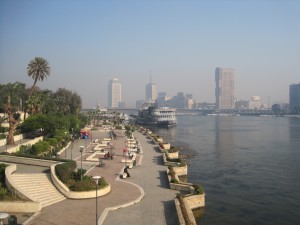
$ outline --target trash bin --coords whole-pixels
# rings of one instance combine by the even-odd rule
[[[17,225],[17,217],[15,215],[11,215],[8,220],[8,225]]]

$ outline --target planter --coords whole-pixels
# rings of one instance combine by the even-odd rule
[[[179,152],[167,152],[168,157],[171,159],[175,159],[179,158]]]
[[[168,150],[169,150],[171,146],[170,143],[163,143],[161,144],[163,149]]]
[[[60,192],[66,197],[72,199],[82,199],[95,198],[96,194],[96,190],[91,191],[87,191],[79,192],[70,191],[68,187],[59,180],[55,173],[55,166],[57,165],[52,165],[51,168],[51,176],[53,183]],[[111,189],[111,187],[112,186],[108,185],[106,187],[102,189],[98,189],[98,197],[105,195],[109,193]]]

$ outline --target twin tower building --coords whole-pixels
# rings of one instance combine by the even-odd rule
[[[234,70],[231,68],[225,68],[217,67],[215,71],[215,79],[216,87],[215,85],[216,107],[218,109],[234,109]],[[122,103],[121,86],[121,82],[116,78],[114,78],[109,81],[108,88],[108,107],[113,108],[125,107],[125,103]],[[146,87],[146,96],[147,100],[151,100],[156,99],[156,87],[150,79],[150,83]]]

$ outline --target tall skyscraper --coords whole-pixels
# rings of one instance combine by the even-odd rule
[[[119,106],[121,102],[121,84],[117,78],[113,78],[113,79],[109,81],[108,88],[108,107],[115,108],[119,107]]]
[[[300,114],[300,83],[298,84],[291,84],[289,88],[289,103],[290,113],[293,114]]]
[[[146,86],[146,100],[149,101],[155,101],[157,99],[156,86],[153,82],[152,84],[152,77],[150,74],[150,84],[149,82]]]
[[[231,68],[225,68],[217,67],[215,71],[215,79],[216,85],[215,89],[216,103],[216,108],[219,109],[233,109],[234,107],[234,70]]]

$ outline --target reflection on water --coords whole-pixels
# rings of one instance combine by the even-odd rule
[[[188,160],[190,164],[188,178],[189,182],[202,184],[206,191],[206,204],[204,217],[198,222],[202,225],[253,224],[299,224],[300,218],[298,211],[300,204],[300,119],[290,118],[283,118],[237,117],[213,117],[179,116],[178,125],[171,129],[159,129],[155,131],[173,144],[182,143],[190,147],[196,156]]]
[[[234,137],[234,132],[232,132],[233,117],[214,117],[215,127],[215,145],[216,157],[220,160],[225,162],[230,161],[231,161],[233,153]]]

